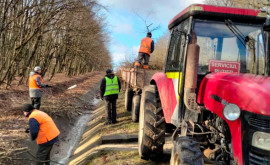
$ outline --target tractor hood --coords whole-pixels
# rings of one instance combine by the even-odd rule
[[[241,111],[248,111],[253,113],[265,115],[270,116],[270,78],[262,76],[247,74],[218,73],[212,73],[207,75],[206,75],[200,85],[198,96],[197,100],[198,104],[203,105],[209,110],[222,116],[222,112],[224,107],[224,102],[235,104],[240,107]]]

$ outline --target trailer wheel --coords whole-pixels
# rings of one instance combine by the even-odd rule
[[[132,105],[133,91],[131,88],[128,88],[125,92],[125,108],[127,111],[131,111]]]
[[[139,95],[135,95],[133,96],[132,105],[132,121],[134,122],[138,122],[139,120],[140,103],[141,96]]]
[[[152,85],[145,87],[142,94],[141,99],[140,113],[139,120],[139,134],[138,143],[139,155],[140,155],[142,159],[149,159],[154,160],[158,158],[163,152],[163,146],[165,142],[165,135],[166,125],[158,93],[156,89],[156,86]]]
[[[203,155],[200,150],[200,146],[198,142],[197,142],[191,138],[186,136],[182,137],[178,137],[174,142],[174,143],[171,155],[170,165],[202,165],[204,164],[203,159]]]

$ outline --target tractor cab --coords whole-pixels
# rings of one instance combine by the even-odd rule
[[[191,96],[184,97],[184,102],[188,102],[196,107],[188,107],[191,109],[197,108],[196,100],[201,82],[206,75],[210,73],[216,73],[220,72],[229,73],[245,73],[259,75],[269,75],[268,58],[266,54],[266,39],[263,27],[267,16],[265,12],[259,10],[236,8],[212,6],[206,5],[196,4],[188,7],[172,19],[169,24],[169,27],[171,34],[165,66],[165,72],[168,78],[178,79],[178,81],[174,81],[174,86],[180,86],[175,89],[179,96],[186,92],[191,90],[196,92]],[[181,101],[179,101],[175,109],[171,109],[171,112],[177,113],[181,107]],[[170,122],[177,124],[179,120],[173,117]],[[189,58],[189,53],[191,57]]]

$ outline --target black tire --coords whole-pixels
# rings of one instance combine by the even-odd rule
[[[147,159],[156,160],[163,152],[163,146],[165,142],[165,133],[166,125],[161,104],[158,93],[156,89],[156,86],[152,85],[145,87],[142,94],[141,99],[140,113],[139,120],[139,131],[138,144],[139,154],[141,158],[147,160]]]
[[[135,95],[133,96],[132,105],[132,121],[134,122],[138,122],[139,120],[140,103],[141,96],[139,95]]]
[[[185,136],[183,137],[178,137],[174,142],[173,149],[172,149],[170,165],[202,165],[204,164],[203,159],[203,155],[201,151],[200,152],[200,147],[199,142],[196,141],[189,137]]]
[[[127,111],[131,111],[132,105],[133,91],[131,88],[128,88],[125,92],[125,108]]]

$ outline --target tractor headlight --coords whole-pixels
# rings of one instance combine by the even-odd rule
[[[229,104],[225,105],[225,106],[223,110],[223,114],[224,116],[227,120],[234,121],[239,118],[241,113],[240,109],[237,105],[233,104]]]
[[[253,135],[252,142],[252,146],[265,150],[270,151],[270,133],[259,132],[255,132]]]

